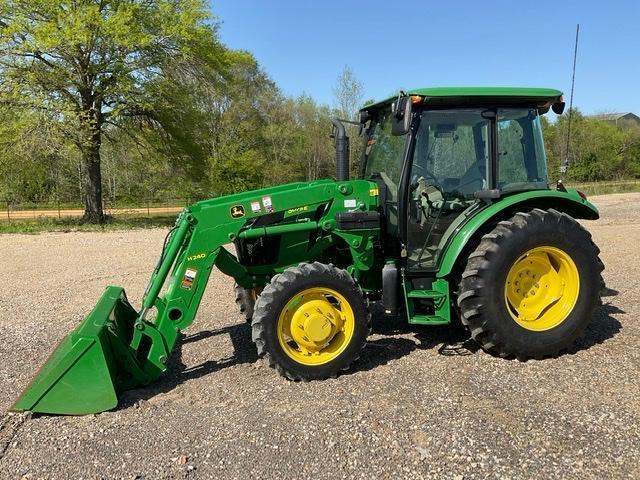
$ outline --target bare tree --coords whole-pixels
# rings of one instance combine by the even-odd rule
[[[362,105],[363,99],[363,86],[362,82],[358,80],[351,68],[346,64],[337,79],[336,85],[333,90],[335,105],[341,117],[349,120],[353,120]]]

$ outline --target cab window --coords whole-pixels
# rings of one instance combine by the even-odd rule
[[[548,188],[547,179],[546,162],[539,116],[536,108],[511,108],[498,110],[497,132],[498,144],[498,184],[501,191],[505,192]]]

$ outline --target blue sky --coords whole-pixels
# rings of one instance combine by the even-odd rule
[[[284,93],[295,96],[304,92],[323,103],[333,104],[332,88],[343,66],[348,64],[365,86],[365,99],[385,97],[399,88],[459,85],[539,86],[562,89],[568,104],[571,79],[571,66],[576,23],[580,23],[580,35],[574,104],[586,113],[609,111],[632,111],[640,115],[640,0],[564,1],[433,1],[394,1],[221,0],[211,2],[212,10],[221,23],[220,36],[229,47],[250,50]]]

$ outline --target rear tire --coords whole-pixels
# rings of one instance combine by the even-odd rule
[[[347,272],[334,266],[315,262],[289,268],[274,277],[261,293],[256,303],[252,323],[252,338],[256,345],[258,353],[270,367],[275,368],[279,374],[291,380],[314,380],[336,377],[340,371],[347,370],[359,356],[371,329],[370,315],[367,302],[355,281]]]
[[[483,236],[479,245],[469,257],[460,284],[458,299],[463,324],[469,329],[473,339],[485,350],[503,357],[515,356],[520,359],[554,357],[571,348],[573,344],[583,333],[600,301],[600,290],[603,283],[601,273],[604,267],[598,256],[599,250],[586,230],[570,216],[552,209],[546,210],[535,209],[528,213],[517,213],[510,220],[501,222],[489,233]]]

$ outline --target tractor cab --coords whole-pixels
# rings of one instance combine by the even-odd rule
[[[560,91],[547,89],[501,88],[428,88],[413,91],[364,108],[361,112],[361,120],[366,124],[362,178],[377,181],[384,196],[381,200],[389,233],[397,239],[407,261],[407,271],[433,271],[437,269],[440,255],[448,240],[465,218],[492,201],[517,192],[549,189],[540,117],[552,107],[561,113],[563,105]]]

